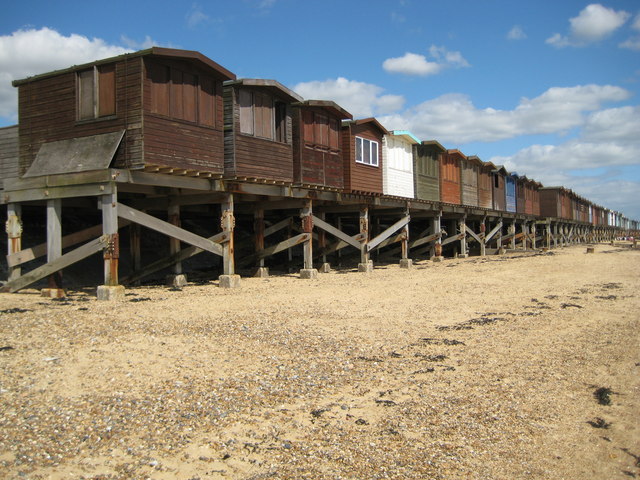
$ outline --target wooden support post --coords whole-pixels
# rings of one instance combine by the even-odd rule
[[[468,256],[467,252],[466,229],[466,216],[464,216],[458,220],[458,230],[461,235],[460,240],[460,252],[458,255],[459,258],[467,258]]]
[[[9,203],[7,206],[7,215],[6,230],[8,237],[8,247],[7,251],[8,255],[19,253],[22,249],[21,243],[23,226],[22,228],[21,214],[22,212],[21,204],[17,203]],[[15,280],[21,276],[21,268],[18,266],[10,266],[8,270],[8,281]]]
[[[342,218],[339,214],[337,217],[337,221],[336,225],[338,230],[342,231]],[[342,254],[341,249],[340,249],[336,251],[336,253],[337,261],[339,266],[341,266],[341,258]]]
[[[141,250],[141,228],[139,224],[132,223],[129,227],[130,255],[133,275],[140,271],[142,265]],[[133,284],[138,285],[141,283],[138,280],[137,282],[133,282]]]
[[[172,267],[173,273],[168,275],[165,280],[167,285],[176,288],[181,288],[187,285],[187,278],[183,273],[182,262],[178,261]],[[180,206],[177,197],[169,197],[168,216],[168,223],[177,227],[181,228],[180,213]],[[174,237],[169,237],[170,256],[176,255],[181,249],[181,243],[179,239]]]
[[[521,226],[522,240],[522,249],[526,251],[527,250],[528,236],[529,231],[528,230],[528,225],[526,221],[523,221],[523,222]]]
[[[514,218],[509,226],[508,231],[508,235],[512,235],[510,239],[510,248],[515,250],[516,246],[516,240],[515,236],[516,232],[516,222]]]
[[[442,251],[442,238],[440,237],[436,240],[431,252],[431,260],[435,262],[440,262],[443,260]],[[441,232],[441,211],[436,216],[432,218],[431,222],[432,228],[431,233],[434,234]]]
[[[318,246],[320,251],[324,252],[327,245],[327,240],[326,233],[323,229],[319,229],[318,234]],[[323,253],[321,257],[322,263],[321,268],[318,270],[322,273],[329,273],[331,269],[330,265],[327,261],[326,253]],[[325,221],[325,212],[319,212],[318,216],[320,220]]]
[[[361,260],[358,266],[358,272],[368,273],[373,271],[373,265],[371,261],[367,245],[369,238],[369,211],[368,207],[364,206],[360,208],[359,217],[359,228],[361,236],[363,237],[361,241]]]
[[[481,239],[480,246],[480,254],[482,257],[486,256],[486,222],[486,217],[483,217],[483,218],[480,224],[480,233],[479,238]]]
[[[407,269],[412,267],[412,259],[408,258],[409,248],[409,221],[402,229],[403,238],[401,241],[401,251],[400,268],[405,268]],[[408,208],[406,208],[404,213],[405,217],[410,219],[410,212]]]
[[[300,278],[307,279],[316,279],[318,274],[318,270],[313,268],[313,219],[312,200],[309,199],[304,201],[303,207],[300,214],[302,230],[304,233],[308,234],[308,240],[303,243],[303,268],[300,272]]]
[[[221,224],[222,232],[227,236],[228,240],[222,245],[223,251],[223,273],[219,278],[219,286],[223,288],[236,288],[240,286],[240,276],[235,274],[234,243],[234,230],[235,226],[234,205],[234,198],[232,193],[225,194],[225,198],[221,205]]]
[[[264,208],[258,208],[254,213],[254,244],[256,253],[257,252],[264,250],[265,240]],[[255,277],[266,278],[269,276],[269,271],[267,267],[265,267],[265,262],[264,258],[260,258],[254,275]]]
[[[502,239],[503,235],[502,236],[503,228],[503,220],[501,217],[499,220],[499,227],[500,227],[497,234],[497,253],[502,256],[505,252],[505,250],[502,243]]]
[[[99,200],[101,205],[102,215],[103,234],[106,238],[107,243],[103,251],[104,265],[104,285],[98,286],[97,291],[97,296],[98,300],[118,300],[124,298],[124,287],[118,284],[119,247],[118,224],[118,211],[117,194],[114,186],[113,193],[102,195]]]
[[[51,199],[47,201],[46,211],[47,213],[47,263],[53,262],[62,256],[62,237],[61,214],[61,199]],[[62,287],[62,271],[58,270],[49,275],[48,280],[48,287],[41,290],[41,295],[45,297],[58,298],[64,297],[65,293]]]

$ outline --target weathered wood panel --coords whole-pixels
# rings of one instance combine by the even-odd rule
[[[502,168],[492,171],[492,179],[493,201],[493,206],[494,210],[501,211],[506,211],[505,176],[505,172]]]
[[[526,178],[516,179],[516,213],[526,213],[526,205],[527,191],[528,183]]]
[[[3,189],[4,179],[11,178],[15,178],[19,176],[19,149],[18,126],[9,126],[11,127],[0,128],[0,190]]]
[[[478,179],[479,169],[477,164],[473,160],[465,159],[461,159],[461,180],[462,184],[461,189],[461,196],[462,204],[470,206],[478,206]]]
[[[493,207],[492,190],[492,179],[491,172],[492,166],[486,167],[482,166],[484,167],[480,167],[478,175],[478,206],[483,208],[492,209]]]
[[[461,164],[460,166],[461,155],[451,151],[447,151],[441,155],[440,172],[440,184],[441,202],[460,205],[462,200],[461,195]]]
[[[516,178],[508,174],[505,178],[505,209],[507,212],[516,213],[517,209],[516,198]]]
[[[540,190],[540,215],[547,217],[562,217],[562,200],[560,196],[560,190],[556,188],[544,188]]]
[[[417,199],[426,200],[437,202],[440,201],[440,156],[444,150],[435,145],[422,143],[414,146],[414,169],[415,195]]]

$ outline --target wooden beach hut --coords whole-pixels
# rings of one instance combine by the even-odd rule
[[[240,79],[225,82],[224,87],[225,113],[225,147],[224,170],[225,178],[245,180],[267,180],[285,183],[293,183],[294,177],[292,114],[292,104],[304,101],[301,97],[275,80],[263,79]]]
[[[0,128],[0,190],[4,189],[3,188],[4,179],[11,178],[16,178],[19,176],[18,159],[18,125]]]
[[[446,150],[440,143],[434,140],[429,140],[413,146],[414,150],[413,158],[414,164],[415,198],[422,200],[427,200],[436,202],[440,202],[440,157]]]
[[[413,147],[421,142],[411,132],[402,130],[394,130],[383,136],[383,160],[382,164],[383,180],[383,191],[385,195],[414,198],[414,170]]]
[[[479,168],[478,181],[478,206],[487,209],[493,209],[493,198],[492,175],[492,171],[496,169],[496,166],[490,162],[482,162]]]
[[[518,176],[517,173],[510,173],[505,176],[505,209],[507,212],[516,213],[517,211],[517,180]]]
[[[332,101],[307,100],[292,104],[293,132],[293,180],[295,184],[300,185],[321,186],[334,189],[342,189],[344,185],[343,158],[343,153],[341,133],[341,120],[353,118],[351,114]]]
[[[342,134],[344,157],[344,188],[346,192],[357,193],[364,193],[383,194],[382,153],[382,144],[383,136],[389,133],[374,117],[356,120],[347,120],[342,122]]]
[[[571,191],[561,186],[554,186],[552,187],[544,187],[540,188],[540,211],[542,216],[549,217],[554,217],[566,219],[571,219],[571,199],[570,197]]]
[[[507,171],[503,166],[497,166],[492,172],[493,208],[498,211],[506,211],[506,192],[505,194]]]
[[[476,156],[467,156],[461,160],[461,199],[463,205],[472,206],[478,206],[478,182],[480,167],[482,165],[482,161]]]
[[[102,169],[108,166],[195,175],[221,176],[223,172],[223,123],[222,82],[236,77],[232,73],[198,52],[154,47],[149,49],[14,81],[13,85],[18,87],[20,127],[20,174],[31,176]]]
[[[440,156],[441,161],[440,166],[440,184],[441,202],[460,205],[462,200],[461,191],[461,162],[466,158],[463,153],[456,149],[449,149]]]
[[[516,212],[522,214],[526,213],[526,204],[527,192],[529,180],[525,175],[516,177]]]

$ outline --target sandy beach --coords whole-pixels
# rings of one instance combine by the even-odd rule
[[[596,245],[593,255],[582,245],[538,252],[417,262],[407,271],[395,264],[378,266],[369,275],[348,269],[319,275],[318,280],[302,280],[295,274],[243,279],[240,290],[220,289],[215,281],[195,283],[176,291],[163,286],[127,288],[124,302],[97,302],[94,290],[71,290],[66,300],[45,299],[35,289],[0,296],[0,477],[8,479],[419,479],[640,479],[640,250],[622,243]]]

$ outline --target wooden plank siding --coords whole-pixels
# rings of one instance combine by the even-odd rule
[[[506,177],[507,173],[504,167],[499,167],[492,171],[492,186],[493,206],[494,210],[501,211],[506,211]]]
[[[383,137],[383,159],[382,163],[383,179],[383,191],[385,195],[414,198],[415,194],[414,189],[414,175],[413,146],[419,143],[418,139],[408,132],[400,131],[393,131]]]
[[[493,209],[493,199],[492,176],[492,172],[495,168],[494,164],[490,162],[482,162],[479,168],[478,179],[478,206],[482,208]]]
[[[505,177],[505,211],[513,213],[517,212],[516,176],[512,174],[507,174]]]
[[[516,213],[525,213],[527,208],[527,189],[528,179],[526,176],[516,177]]]
[[[470,206],[478,206],[478,186],[479,168],[482,162],[480,160],[477,156],[469,156],[461,159],[461,184],[462,204]]]
[[[303,100],[299,96],[273,80],[244,79],[233,82],[227,82],[224,87],[224,177],[229,178],[244,177],[290,183],[294,183],[293,148],[292,103]],[[276,132],[276,105],[280,105],[285,110],[281,133]],[[252,122],[249,129],[246,122],[247,117],[240,113],[242,108],[249,108],[250,120],[255,120],[256,130]],[[241,94],[244,98],[259,99],[259,103],[245,105],[244,100],[241,106]],[[271,125],[272,130],[268,132],[265,125]],[[256,135],[272,136],[270,138],[262,138]],[[241,116],[245,122],[241,127]],[[272,108],[266,102],[271,102]]]
[[[18,155],[19,151],[18,132],[18,125],[0,128],[0,190],[3,190],[4,179],[19,177]]]
[[[461,162],[466,156],[457,150],[449,149],[440,156],[440,184],[441,202],[459,205],[461,204]]]
[[[423,141],[422,144],[414,145],[414,169],[415,195],[416,199],[440,202],[440,157],[445,151],[444,147],[435,141]]]
[[[343,158],[344,154],[342,146],[341,123],[343,119],[352,119],[351,115],[333,102],[312,100],[293,104],[292,115],[293,167],[294,184],[315,185],[341,190],[344,186]]]
[[[40,148],[44,143],[109,133],[125,130],[124,139],[115,155],[112,167],[139,169],[149,164],[180,168],[222,172],[223,149],[221,80],[235,78],[233,74],[197,52],[154,47],[149,49],[37,76],[13,82],[19,88],[20,144],[20,174],[24,174],[33,162]],[[185,73],[181,78],[185,83],[181,109],[195,116],[190,121],[170,115],[160,115],[152,111],[152,90],[148,69],[148,63],[179,66]],[[211,107],[199,108],[203,88],[209,93]],[[170,102],[172,97],[166,98],[155,90],[156,99]],[[87,88],[96,88],[97,95],[86,94]],[[101,89],[99,81],[115,90]],[[199,124],[203,122],[212,124],[205,127]],[[79,85],[78,75],[83,79]]]
[[[383,194],[382,153],[382,141],[383,135],[389,132],[373,118],[343,122],[342,127],[342,138],[344,153],[344,189],[348,192],[361,192],[379,194]],[[378,146],[378,166],[374,166],[356,162],[356,137],[358,137],[377,142]]]

